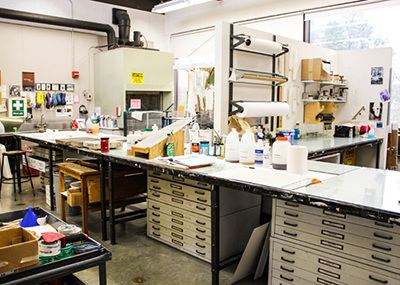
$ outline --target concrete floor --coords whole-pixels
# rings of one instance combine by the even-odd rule
[[[143,277],[146,285],[180,285],[193,284],[200,285],[211,284],[211,265],[207,263],[146,236],[146,218],[119,224],[116,227],[117,245],[111,245],[109,241],[101,241],[100,211],[89,214],[89,233],[90,237],[101,243],[112,252],[112,260],[106,263],[107,271],[107,284],[112,285],[137,284],[130,282],[134,277]],[[0,213],[24,209],[30,206],[41,207],[51,212],[49,207],[45,202],[45,194],[40,189],[39,177],[35,177],[34,182],[36,197],[33,196],[29,183],[23,183],[22,193],[17,195],[17,201],[14,201],[14,195],[12,185],[3,185],[0,202]],[[99,284],[98,277],[98,268],[93,268],[76,273],[81,280],[90,285]],[[220,284],[229,284],[237,265],[236,263],[220,272]],[[261,278],[253,282],[253,275],[235,284],[267,284],[265,275]],[[80,214],[76,216],[67,216],[67,221],[78,226],[82,226]],[[59,216],[54,210],[52,214]]]

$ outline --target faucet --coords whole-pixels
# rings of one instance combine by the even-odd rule
[[[45,121],[45,116],[43,113],[41,116],[41,121],[40,125],[43,126],[45,126],[45,123],[43,125],[43,119]]]

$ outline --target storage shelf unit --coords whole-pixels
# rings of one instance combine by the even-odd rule
[[[398,266],[400,262],[400,227],[393,224],[389,224],[355,216],[347,215],[339,212],[303,205],[297,203],[274,199],[271,229],[269,284],[400,284],[400,270]]]
[[[314,81],[310,80],[308,81],[302,81],[302,82],[304,85],[304,91],[306,94],[307,90],[307,86],[312,85],[319,85],[320,89],[321,88],[324,86],[332,86],[332,88],[336,88],[345,87],[348,85],[342,83],[334,82]],[[326,100],[322,99],[304,99],[302,100],[304,103],[317,102],[319,101],[324,102],[347,103],[347,98],[346,96],[346,100],[342,99],[338,100],[339,99],[330,99]]]
[[[211,192],[214,187],[210,184],[161,173],[149,171],[148,175],[147,224],[147,235],[150,237],[205,261],[211,262]],[[220,259],[224,260],[242,252],[245,247],[253,229],[259,225],[261,198],[250,194],[238,191],[234,191],[221,187],[220,192],[221,207],[220,212]]]

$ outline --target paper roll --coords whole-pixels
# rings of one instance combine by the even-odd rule
[[[257,38],[249,37],[245,40],[245,42],[244,47],[249,50],[256,51],[254,52],[259,52],[271,54],[277,54],[281,52],[282,52],[282,44],[271,41]]]
[[[239,118],[252,117],[260,117],[275,116],[279,116],[286,115],[290,109],[289,105],[285,102],[237,102],[237,104],[243,107],[244,111],[240,113],[236,113]]]
[[[308,152],[307,147],[303,146],[293,145],[288,147],[287,160],[287,172],[291,173],[292,174],[307,174],[308,172],[308,167],[307,163],[308,157]]]

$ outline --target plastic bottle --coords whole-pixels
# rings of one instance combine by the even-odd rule
[[[272,166],[274,169],[285,170],[286,170],[287,164],[287,151],[290,144],[287,137],[277,137],[275,142],[273,143],[272,148]]]
[[[257,137],[257,143],[255,147],[255,164],[260,165],[264,164],[263,163],[263,156],[264,148],[262,138],[262,133],[258,132]]]
[[[93,128],[93,124],[91,119],[89,117],[88,120],[86,122],[86,130],[91,130]]]
[[[255,144],[254,135],[251,129],[247,129],[240,142],[239,161],[242,164],[249,165],[253,165],[255,160]]]
[[[295,135],[294,139],[296,140],[299,140],[300,138],[300,124],[297,120],[294,130],[295,131]]]
[[[172,136],[172,132],[167,134],[167,141],[165,147],[165,156],[171,157],[175,156],[175,147]]]
[[[226,140],[226,136],[222,136],[221,140],[220,149],[220,157],[223,157],[221,158],[225,157],[225,153],[226,149],[225,144]]]
[[[153,132],[157,132],[158,131],[158,127],[155,123],[152,127]]]
[[[226,141],[226,145],[224,145],[225,151],[225,160],[228,162],[232,162],[236,163],[239,162],[239,154],[240,148],[239,135],[235,128],[232,128],[231,132],[229,133],[227,138]],[[220,147],[221,149],[223,145],[222,143]],[[222,157],[222,149],[220,151]]]
[[[200,151],[200,139],[197,132],[195,132],[192,137],[191,144],[191,152],[195,154],[198,154]]]
[[[266,140],[264,144],[263,161],[263,166],[265,167],[269,167],[271,163],[271,147],[269,143],[269,140]]]
[[[370,129],[368,133],[368,137],[369,139],[373,139],[375,136],[375,132],[373,127],[371,124]]]
[[[349,132],[349,138],[353,138],[353,133],[354,127],[350,127]]]

